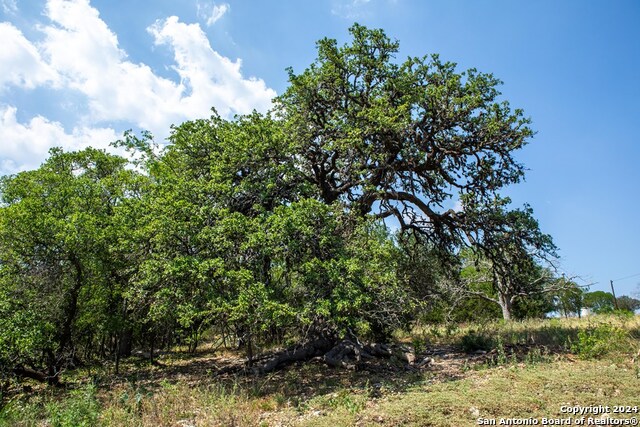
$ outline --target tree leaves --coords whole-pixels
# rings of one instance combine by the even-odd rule
[[[523,289],[520,279],[537,271],[539,258],[554,254],[551,238],[541,232],[530,208],[512,209],[499,192],[522,178],[525,169],[513,156],[533,134],[522,111],[499,99],[499,79],[474,69],[458,72],[455,65],[435,55],[396,61],[400,45],[380,31],[354,24],[351,43],[341,46],[329,38],[317,42],[318,58],[299,75],[289,70],[290,87],[276,100],[274,110],[265,115],[254,113],[226,121],[217,114],[173,126],[168,146],[159,149],[148,132],[137,136],[129,131],[115,144],[130,152],[129,160],[94,149],[68,153],[55,148],[41,168],[1,179],[0,186],[0,297],[0,310],[7,333],[0,333],[0,341],[10,347],[0,358],[27,361],[55,374],[82,349],[86,356],[119,357],[132,342],[150,349],[186,342],[192,352],[206,329],[245,348],[251,361],[256,349],[285,339],[332,338],[352,333],[380,338],[413,319],[444,269],[441,259],[455,258],[463,247],[473,245],[491,265],[494,297],[511,299]],[[394,217],[400,234],[392,235],[381,220]],[[404,250],[408,241],[422,247],[414,252]],[[463,210],[447,208],[460,199]]]

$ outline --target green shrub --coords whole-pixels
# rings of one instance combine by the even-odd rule
[[[414,350],[414,351],[417,355],[421,354],[425,352],[427,348],[427,341],[425,338],[415,337],[412,339],[412,343]]]
[[[602,324],[597,326],[593,326],[578,332],[577,341],[570,343],[571,351],[578,355],[580,358],[585,359],[599,358],[609,353],[625,349],[628,337],[624,330],[610,324]]]
[[[618,310],[614,310],[613,313],[616,317],[618,319],[623,322],[625,322],[631,320],[635,317],[635,313],[632,311],[624,309],[620,309]]]
[[[100,410],[100,406],[96,398],[94,386],[91,385],[81,389],[73,391],[68,398],[60,402],[53,401],[47,404],[47,411],[49,414],[49,424],[53,427],[91,427],[97,425]]]

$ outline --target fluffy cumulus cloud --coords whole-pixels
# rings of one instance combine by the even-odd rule
[[[154,36],[156,44],[170,46],[174,52],[176,65],[174,68],[181,78],[183,85],[191,88],[191,95],[180,98],[181,110],[197,112],[207,108],[214,104],[222,115],[228,116],[234,113],[247,113],[254,109],[265,110],[269,107],[271,100],[276,94],[272,89],[267,88],[265,82],[254,78],[244,79],[241,73],[241,60],[234,61],[220,55],[211,48],[205,34],[197,24],[187,24],[179,22],[176,16],[157,22],[148,31]]]
[[[119,44],[117,36],[100,17],[98,10],[91,6],[88,0],[47,0],[45,15],[49,22],[39,27],[44,37],[37,43],[31,42],[15,27],[7,23],[0,24],[0,36],[9,47],[0,51],[0,90],[12,86],[28,89],[39,86],[55,87],[59,92],[68,91],[81,94],[86,100],[88,108],[72,131],[67,131],[58,123],[52,122],[43,117],[34,117],[27,123],[18,123],[14,105],[1,109],[3,130],[0,134],[0,172],[12,172],[29,164],[23,160],[44,155],[51,146],[78,148],[90,143],[94,146],[105,138],[115,139],[116,130],[100,127],[113,122],[121,122],[149,130],[161,141],[167,136],[171,124],[210,115],[210,107],[215,107],[221,115],[229,117],[235,114],[247,113],[255,109],[265,112],[276,93],[260,79],[244,77],[241,72],[241,61],[224,57],[214,50],[199,25],[183,23],[175,16],[158,21],[147,29],[157,45],[172,49],[175,61],[173,68],[179,77],[179,82],[158,75],[147,65],[131,61]],[[229,7],[215,6],[210,17],[214,21],[222,16]]]
[[[28,40],[27,40],[19,29],[7,22],[2,22],[0,25],[0,40],[2,40],[3,47],[0,51],[0,90],[12,86],[16,86],[31,89],[39,85],[56,82],[57,76],[55,71],[45,62],[37,48]]]
[[[6,173],[12,173],[22,170],[36,168],[45,159],[50,148],[56,146],[62,146],[71,150],[80,149],[89,145],[96,148],[108,149],[110,141],[115,141],[118,137],[114,130],[109,128],[89,127],[76,127],[68,134],[60,123],[51,121],[41,116],[37,116],[25,123],[18,123],[16,116],[16,107],[0,107],[0,170]]]
[[[125,52],[120,49],[117,37],[100,18],[97,10],[91,7],[86,0],[65,1],[61,0],[50,0],[47,5],[47,15],[54,24],[43,28],[45,39],[41,47],[49,63],[61,76],[66,87],[78,91],[86,96],[89,108],[88,115],[83,120],[94,123],[113,121],[127,121],[158,134],[166,132],[165,128],[181,115],[177,113],[184,87],[170,80],[156,76],[146,64],[136,64],[128,60]]]

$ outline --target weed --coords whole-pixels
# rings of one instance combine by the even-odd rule
[[[341,390],[338,392],[332,394],[328,401],[328,406],[334,409],[343,408],[347,410],[350,414],[355,414],[361,411],[365,406],[365,400],[361,396],[355,395],[351,393],[347,390]]]
[[[507,362],[507,357],[502,339],[498,337],[496,345],[496,349],[497,357],[496,361],[497,365],[505,365]]]
[[[412,345],[414,349],[415,354],[421,354],[425,352],[427,348],[427,341],[425,338],[415,337],[412,340]]]
[[[544,360],[543,356],[541,352],[540,348],[532,348],[526,355],[525,360],[525,364],[529,366],[534,366],[538,364]]]
[[[152,397],[154,395],[143,387],[141,388],[135,388],[129,391],[125,390],[120,396],[119,400],[122,407],[126,409],[126,411],[135,413],[139,414],[142,410],[142,405],[143,401]]]
[[[625,349],[627,336],[624,330],[610,324],[606,323],[595,326],[592,326],[584,330],[579,331],[575,342],[570,342],[571,351],[578,355],[581,359],[588,359],[599,358],[609,353],[616,351]]]
[[[94,385],[89,385],[81,389],[73,391],[68,398],[61,402],[54,401],[50,402],[46,405],[46,409],[49,415],[49,424],[53,427],[91,427],[96,425],[100,411],[100,406],[96,398],[96,390]]]

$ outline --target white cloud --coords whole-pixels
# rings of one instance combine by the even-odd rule
[[[37,49],[31,42],[27,40],[19,29],[7,22],[2,22],[0,25],[0,39],[4,47],[0,51],[0,90],[10,85],[31,89],[35,87],[49,82],[52,83],[57,79],[57,75],[43,59]]]
[[[223,4],[219,6],[214,4],[212,12],[210,16],[207,20],[207,25],[210,26],[212,25],[222,17],[229,9],[229,5],[227,4]]]
[[[183,119],[178,112],[178,107],[184,87],[170,80],[156,76],[148,65],[133,63],[127,60],[126,53],[119,48],[117,37],[99,17],[98,11],[90,6],[87,0],[64,1],[60,0],[50,0],[47,5],[47,15],[55,24],[41,28],[46,36],[42,44],[45,55],[51,66],[63,76],[65,86],[85,94],[89,105],[89,115],[82,120],[92,123],[117,120],[134,123],[159,135],[166,134],[171,123],[176,120]]]
[[[224,15],[228,12],[230,8],[229,4],[225,3],[218,5],[215,2],[211,3],[196,2],[198,16],[206,21],[206,25],[209,26],[213,25],[216,22]]]
[[[167,45],[173,49],[176,63],[174,68],[182,80],[178,83],[158,76],[145,64],[136,64],[127,60],[126,53],[119,48],[117,37],[99,17],[98,11],[90,6],[87,0],[49,0],[47,7],[47,16],[56,24],[43,28],[46,36],[43,46],[50,64],[67,79],[67,85],[85,94],[89,102],[91,121],[95,122],[117,120],[129,121],[160,136],[166,135],[171,124],[194,118],[208,116],[211,106],[216,107],[223,116],[249,112],[253,109],[266,110],[275,94],[273,90],[266,87],[264,81],[253,78],[245,79],[240,72],[241,60],[232,61],[213,50],[205,34],[198,24],[182,24],[176,16],[157,22],[147,30],[154,36],[156,45]]]
[[[174,16],[162,21],[159,21],[148,29],[158,45],[169,45],[173,50],[176,64],[174,68],[181,78],[183,83],[191,88],[191,94],[181,99],[181,109],[188,111],[199,111],[214,105],[223,116],[229,116],[236,113],[244,114],[256,109],[260,111],[266,111],[271,104],[271,99],[276,96],[275,90],[266,87],[264,80],[253,78],[245,79],[241,73],[241,60],[232,61],[213,50],[205,34],[197,24],[187,24],[179,22],[178,18]]]
[[[51,121],[41,116],[34,117],[27,123],[19,123],[16,116],[17,108],[12,106],[0,107],[0,170],[4,173],[12,173],[35,168],[45,159],[50,148],[58,146],[70,150],[75,150],[90,146],[97,148],[110,148],[108,144],[119,137],[113,129],[105,128],[75,127],[71,133],[67,133],[60,123]]]
[[[38,116],[24,123],[16,122],[16,109],[12,107],[1,108],[3,129],[0,135],[0,172],[30,167],[43,160],[49,147],[77,148],[103,140],[113,140],[117,132],[102,125],[115,121],[150,130],[160,142],[169,134],[170,126],[187,120],[209,116],[212,106],[224,117],[250,112],[254,109],[266,112],[276,94],[262,79],[242,76],[240,59],[232,60],[215,52],[200,25],[183,23],[175,16],[155,22],[148,30],[157,46],[166,46],[173,51],[175,63],[172,67],[179,77],[179,81],[159,76],[146,64],[132,62],[119,44],[117,36],[100,17],[98,10],[91,6],[88,0],[47,0],[45,16],[51,21],[38,27],[45,37],[37,43],[30,42],[16,27],[8,23],[0,23],[0,37],[7,48],[0,50],[0,87],[34,88],[40,86],[55,87],[62,99],[67,92],[84,95],[88,107],[83,117],[78,117],[73,131],[67,133],[60,123]],[[213,23],[229,9],[227,4],[213,7],[209,16]]]

